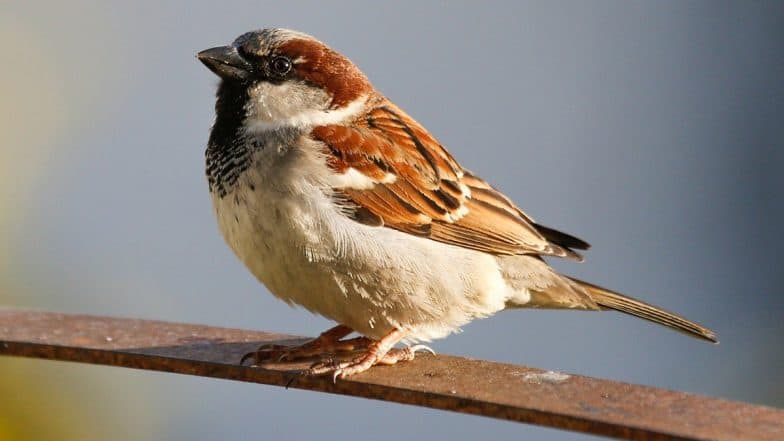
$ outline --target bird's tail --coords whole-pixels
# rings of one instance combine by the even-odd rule
[[[718,343],[717,337],[713,331],[687,319],[636,299],[631,298],[595,285],[573,278],[568,278],[587,291],[594,302],[604,309],[610,309],[622,312],[666,326],[694,337]]]

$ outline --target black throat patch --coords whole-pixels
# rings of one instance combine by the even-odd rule
[[[210,191],[222,198],[227,194],[236,183],[241,173],[249,167],[251,151],[245,140],[243,129],[243,122],[245,118],[245,106],[249,99],[247,85],[233,82],[222,81],[218,89],[215,108],[216,118],[210,134],[208,145],[206,152],[206,173]]]

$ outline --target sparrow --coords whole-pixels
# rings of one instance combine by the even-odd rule
[[[300,346],[267,345],[248,355],[257,365],[271,359],[296,360],[328,353],[350,353],[348,360],[316,363],[305,373],[345,378],[380,364],[389,365],[412,359],[419,350],[431,350],[420,343],[447,336],[473,320],[488,317],[507,308],[557,308],[595,311],[615,309],[715,343],[714,332],[692,321],[630,297],[556,272],[543,258],[556,257],[582,261],[580,251],[590,248],[587,242],[536,222],[493,186],[460,165],[441,143],[413,118],[374,88],[364,73],[347,58],[309,35],[286,29],[270,28],[242,34],[232,44],[200,51],[196,57],[221,79],[216,93],[215,116],[206,151],[206,175],[219,229],[228,245],[253,274],[274,296],[335,321],[338,325]],[[355,332],[361,337],[345,338]]]

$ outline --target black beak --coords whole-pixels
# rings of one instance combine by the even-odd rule
[[[252,65],[240,55],[236,47],[232,46],[222,46],[205,50],[198,53],[197,57],[204,65],[221,78],[228,80],[235,80],[240,81],[248,79],[252,72]]]

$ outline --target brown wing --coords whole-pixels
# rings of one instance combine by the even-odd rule
[[[484,181],[464,170],[444,148],[424,128],[389,101],[384,100],[362,119],[349,126],[335,125],[316,127],[311,134],[313,138],[324,143],[330,166],[345,179],[336,188],[356,207],[355,219],[373,225],[381,225],[446,243],[498,255],[534,254],[559,256],[581,260],[581,256],[570,248],[586,249],[588,244],[569,235],[538,225],[507,198]]]

